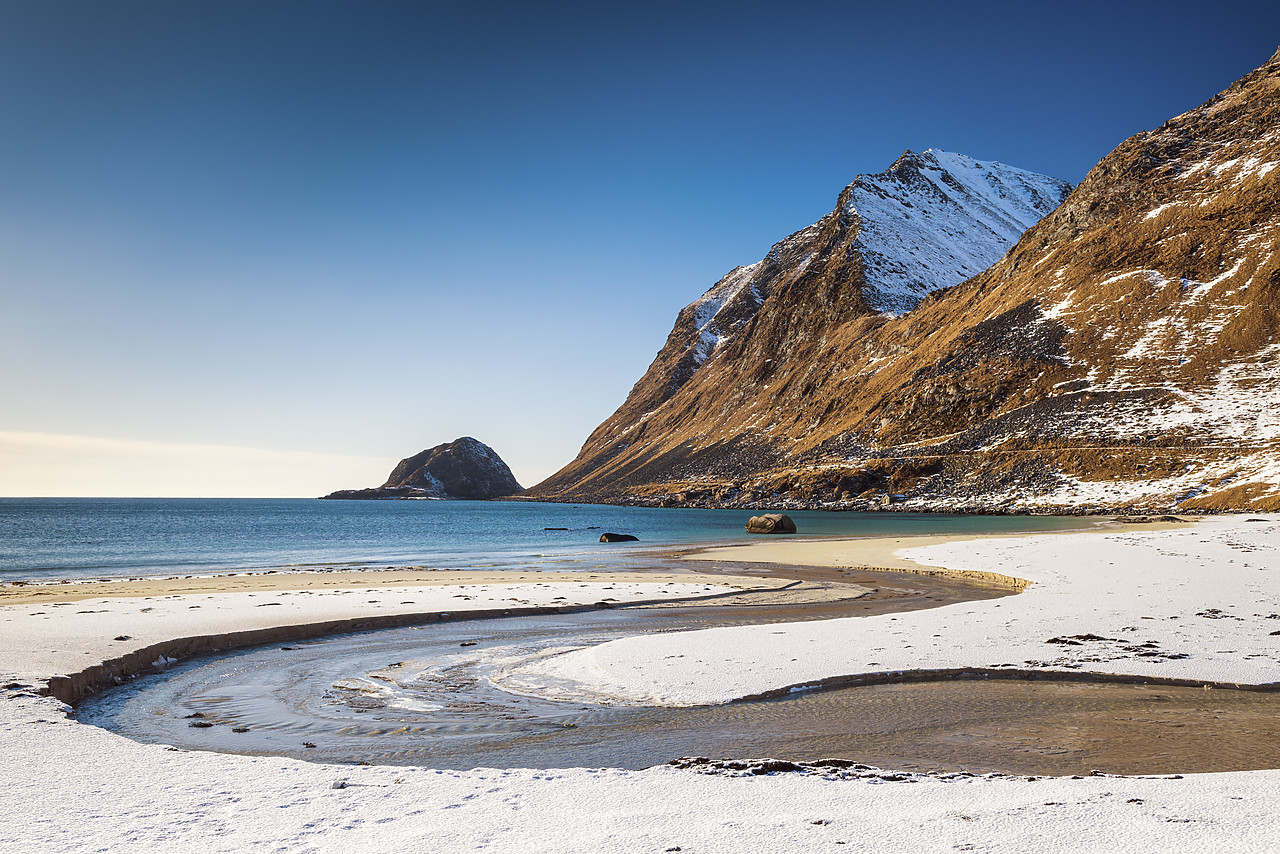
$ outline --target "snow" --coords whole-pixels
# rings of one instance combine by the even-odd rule
[[[0,606],[0,678],[35,679],[76,672],[91,664],[170,639],[208,633],[204,629],[215,623],[220,634],[268,627],[326,622],[365,616],[446,612],[460,613],[467,610],[597,603],[604,595],[620,601],[713,594],[730,589],[719,585],[671,581],[647,583],[609,582],[614,589],[602,595],[597,582],[578,582],[419,586],[238,592],[196,595],[90,599],[65,603]],[[127,641],[114,640],[119,636],[129,636]]]
[[[7,756],[0,852],[296,851],[353,854],[404,850],[533,852],[774,851],[954,852],[1233,852],[1280,850],[1280,771],[1157,777],[1026,778],[907,775],[898,783],[873,774],[845,780],[833,773],[722,777],[663,767],[636,772],[603,769],[438,771],[429,768],[336,766],[272,757],[233,756],[139,744],[63,717],[60,703],[8,685],[0,709],[0,750]],[[622,691],[705,698],[869,668],[869,657],[901,667],[930,667],[958,659],[987,664],[1024,657],[1063,657],[1062,668],[1083,651],[1044,645],[1050,634],[1066,632],[1149,639],[1192,656],[1155,665],[1122,656],[1089,665],[1110,672],[1196,673],[1212,679],[1274,679],[1278,668],[1258,621],[1277,609],[1271,578],[1280,525],[1223,518],[1178,531],[1040,536],[957,543],[914,552],[911,557],[955,569],[978,568],[1032,577],[1037,583],[1018,596],[884,618],[775,625],[756,631],[718,629],[605,644],[606,651],[627,650]],[[48,607],[7,606],[0,615],[0,668],[21,679],[105,655],[107,631],[148,632],[133,600],[77,603],[69,611],[128,608],[128,614],[30,614]],[[242,593],[239,606],[210,607],[201,597],[161,599],[154,614],[176,622],[187,610],[183,633],[223,631],[239,620],[281,620],[280,608],[256,609]],[[34,633],[63,651],[36,662],[36,643],[11,644]],[[804,643],[825,627],[839,629],[839,649]],[[685,655],[678,668],[656,667],[657,655],[674,643]],[[595,595],[571,585],[550,585],[536,597]],[[501,600],[515,591],[471,589],[470,594]],[[341,594],[352,609],[377,590]],[[1196,617],[1209,606],[1242,619]],[[617,674],[593,671],[587,681],[614,683]],[[793,663],[778,662],[779,629]],[[948,648],[929,647],[932,632],[945,632]],[[527,584],[515,596],[533,598]]]
[[[861,223],[852,251],[862,252],[865,280],[864,296],[872,309],[897,314],[914,308],[929,292],[958,283],[988,268],[1015,243],[1024,231],[1054,209],[1071,189],[1067,182],[993,162],[979,161],[961,154],[931,148],[923,153],[906,152],[887,172],[859,176],[849,187],[851,194],[845,213]],[[768,263],[790,255],[819,232],[819,224],[811,225],[775,245],[764,261],[734,269],[688,307],[699,335],[691,346],[695,364],[700,366],[745,323],[766,298],[762,285],[771,268]],[[794,263],[793,276],[804,271],[813,258],[811,254]],[[741,311],[746,300],[752,301],[747,312]]]
[[[1271,442],[1280,439],[1280,421],[1275,414],[1280,401],[1280,345],[1272,344],[1252,355],[1224,365],[1209,383],[1194,388],[1135,381],[1124,371],[1119,371],[1106,381],[1094,383],[1090,388],[1101,391],[1126,390],[1146,387],[1165,388],[1176,393],[1176,401],[1162,408],[1113,406],[1104,429],[1116,435],[1139,435],[1154,430],[1166,431],[1182,427],[1192,428],[1217,441]],[[1196,354],[1189,342],[1196,340],[1193,334],[1226,321],[1209,319],[1195,325],[1181,325],[1176,316],[1151,324],[1127,356],[1149,358],[1154,353],[1175,364]],[[1235,460],[1242,467],[1246,467],[1246,457]]]
[[[919,154],[908,152],[899,160],[911,168],[861,176],[853,184],[847,211],[856,214],[863,222],[854,248],[863,253],[867,303],[883,312],[900,313],[911,310],[931,291],[956,284],[988,268],[1008,250],[1026,230],[1058,206],[1071,187],[1067,182],[993,162],[986,162],[938,149],[929,149]]]
[[[1275,493],[1277,466],[1264,454],[1251,453],[1250,448],[1280,440],[1280,345],[1266,344],[1253,353],[1232,355],[1204,381],[1188,382],[1177,369],[1205,353],[1251,304],[1256,272],[1265,262],[1274,226],[1259,226],[1235,237],[1236,254],[1224,258],[1217,272],[1200,280],[1171,276],[1154,269],[1115,270],[1099,275],[1087,290],[1093,294],[1118,283],[1129,287],[1116,301],[1126,307],[1152,293],[1171,304],[1167,309],[1129,326],[1113,326],[1099,335],[1116,349],[1117,363],[1107,372],[1094,365],[1086,378],[1087,392],[1156,392],[1161,402],[1153,407],[1148,396],[1115,397],[1094,417],[1075,424],[1041,425],[1047,433],[1057,429],[1086,430],[1089,437],[1137,438],[1183,432],[1208,448],[1233,443],[1240,452],[1221,462],[1208,455],[1192,474],[1104,483],[1081,481],[1063,475],[1056,490],[1019,503],[1031,506],[1091,502],[1162,501],[1172,506],[1190,496],[1218,489],[1231,479],[1232,486],[1254,484],[1264,492]],[[1089,327],[1095,305],[1069,288],[1057,287],[1044,294],[1042,317],[1062,324],[1069,331]],[[1231,167],[1252,166],[1242,160]]]
[[[164,751],[64,721],[22,727],[39,733],[40,753],[6,729],[0,736],[13,751],[5,798],[16,819],[0,835],[0,850],[16,852],[241,852],[249,850],[353,853],[401,851],[575,852],[804,852],[819,850],[894,852],[1058,852],[1265,851],[1280,843],[1274,801],[1280,794],[1280,775],[1269,772],[1188,776],[1179,780],[1138,778],[921,780],[917,782],[845,781],[790,775],[725,779],[660,767],[639,773],[597,769],[436,771],[420,768],[327,766],[292,760]],[[38,703],[21,701],[18,714],[39,714]]]
[[[1152,533],[1058,534],[1012,539],[997,538],[917,550],[905,555],[921,563],[956,570],[989,571],[1034,582],[1019,596],[901,614],[792,624],[781,635],[776,627],[743,626],[622,639],[526,665],[505,677],[522,691],[539,684],[558,697],[631,704],[694,705],[725,702],[828,677],[931,668],[980,668],[1015,667],[1254,684],[1280,683],[1280,646],[1268,633],[1278,625],[1267,616],[1280,611],[1280,587],[1269,573],[1280,569],[1270,555],[1280,544],[1280,523],[1246,524],[1234,519],[1206,521],[1188,530]],[[1046,645],[1050,637],[1091,634],[1115,640],[1073,646]],[[1208,619],[1197,616],[1210,608],[1226,612],[1231,619]],[[1155,644],[1163,657],[1141,656],[1140,644]],[[793,662],[796,649],[806,654]]]
[[[694,347],[694,357],[697,364],[701,365],[732,332],[723,322],[717,322],[721,310],[729,303],[753,286],[753,280],[765,263],[758,262],[752,265],[735,268],[690,306],[694,312],[694,322],[699,334],[698,340]],[[752,292],[757,308],[761,303],[758,294]]]
[[[1179,203],[1175,202],[1171,202],[1159,206],[1146,214],[1143,218],[1145,220],[1151,220],[1156,218],[1166,210],[1177,207]]]

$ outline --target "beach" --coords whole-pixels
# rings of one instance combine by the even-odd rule
[[[0,594],[0,666],[5,690],[0,745],[8,760],[0,851],[246,850],[381,851],[398,849],[537,851],[804,851],[826,847],[872,851],[1252,851],[1280,847],[1280,824],[1271,807],[1280,789],[1280,770],[1129,778],[1107,775],[1051,778],[883,773],[832,768],[762,774],[725,770],[703,773],[663,766],[641,771],[595,769],[442,771],[418,767],[326,765],[286,758],[237,756],[141,744],[67,718],[64,703],[38,693],[49,676],[70,674],[152,644],[187,638],[372,617],[586,607],[601,601],[674,601],[784,585],[755,573],[732,579],[710,574],[493,577],[420,572],[405,576],[378,572],[353,577],[323,572],[289,579],[285,573],[96,584],[4,587]],[[559,655],[509,674],[525,691],[550,674],[560,690],[619,703],[699,704],[777,691],[843,678],[1000,667],[1099,677],[1263,686],[1280,680],[1280,595],[1272,578],[1280,521],[1236,516],[1161,530],[1132,526],[1080,533],[876,542],[784,540],[694,556],[742,564],[791,562],[842,568],[874,566],[1017,580],[1021,592],[899,613],[631,637]]]

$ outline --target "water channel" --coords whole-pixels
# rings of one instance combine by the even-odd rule
[[[784,698],[685,708],[586,705],[511,694],[494,687],[489,676],[528,659],[633,634],[901,611],[1010,594],[1008,589],[902,573],[728,564],[707,569],[800,577],[821,595],[808,602],[770,603],[754,593],[696,605],[621,608],[572,614],[465,621],[325,638],[286,646],[263,647],[191,662],[90,698],[78,710],[79,719],[145,742],[250,755],[284,755],[324,762],[416,765],[453,769],[481,767],[646,767],[684,756],[805,761],[839,758],[902,770],[957,770],[1030,774],[1175,773],[1280,767],[1280,695],[1253,691],[1057,681],[963,680],[865,686],[802,692]],[[874,592],[856,599],[839,599],[841,585],[860,585]]]

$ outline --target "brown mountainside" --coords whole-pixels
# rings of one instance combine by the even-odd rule
[[[1277,315],[1280,261],[1280,53],[1200,107],[1127,140],[1102,160],[1056,210],[1035,225],[993,266],[893,317],[866,300],[867,253],[856,251],[860,225],[845,207],[777,246],[769,258],[771,286],[753,309],[732,314],[733,331],[697,361],[684,344],[687,308],[663,351],[620,409],[590,436],[576,460],[530,492],[543,499],[705,505],[865,507],[896,500],[901,507],[1047,509],[1099,507],[1280,509],[1280,331]]]

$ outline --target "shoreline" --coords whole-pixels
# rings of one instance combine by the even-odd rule
[[[600,850],[642,849],[745,850],[760,837],[790,851],[814,848],[828,827],[851,829],[864,841],[899,839],[893,850],[925,850],[939,838],[1024,850],[1050,838],[1077,840],[1082,821],[1091,828],[1094,851],[1159,844],[1178,851],[1190,829],[1214,850],[1246,850],[1280,841],[1280,823],[1271,807],[1280,792],[1280,771],[1245,771],[1165,777],[848,774],[840,769],[714,776],[662,765],[639,772],[601,769],[440,771],[418,766],[340,766],[286,758],[178,750],[139,742],[64,717],[65,705],[18,681],[110,659],[121,646],[108,638],[124,630],[140,648],[155,637],[181,637],[183,626],[216,624],[226,630],[326,611],[347,618],[393,611],[399,599],[414,599],[413,610],[451,613],[521,604],[542,607],[599,601],[603,587],[620,600],[653,591],[701,595],[720,581],[712,570],[681,587],[586,578],[587,572],[551,585],[534,572],[520,585],[361,588],[173,594],[0,605],[0,748],[13,764],[7,785],[27,851],[184,849],[196,844],[226,852],[257,846],[343,851],[412,847],[428,837],[442,851],[491,844],[508,851],[579,850],[584,839]],[[1280,595],[1251,593],[1280,543],[1280,519],[1263,526],[1204,521],[1193,533],[1129,527],[1086,533],[986,537],[908,550],[905,561],[963,571],[991,571],[1038,582],[1024,591],[981,601],[878,617],[775,624],[750,633],[725,627],[651,639],[676,650],[640,648],[615,675],[641,689],[646,668],[660,666],[681,683],[746,696],[749,683],[803,684],[810,674],[795,672],[797,650],[815,658],[818,678],[900,669],[943,669],[959,650],[989,663],[1017,660],[963,641],[1003,632],[1026,603],[1045,602],[1050,614],[1083,594],[1064,584],[1081,563],[1122,562],[1141,570],[1101,603],[1127,604],[1114,614],[1168,644],[1184,629],[1208,672],[1231,679],[1234,666],[1270,649],[1267,673],[1278,672],[1267,614],[1280,611]],[[1109,633],[1109,627],[1077,625],[1080,611],[1038,624],[1037,649],[1075,661],[1106,643],[1089,641],[1059,648],[1043,642],[1059,631]],[[787,567],[743,560],[744,580],[756,585]],[[851,667],[831,653],[874,653],[883,667]],[[1215,583],[1186,592],[1177,585],[1197,582],[1190,565],[1203,565]],[[557,835],[568,832],[575,845],[556,847]],[[1036,668],[1048,680],[1070,671]],[[848,577],[843,567],[831,566],[828,578]],[[706,821],[706,814],[733,816],[734,821]],[[564,812],[567,803],[590,805],[580,812]],[[1217,609],[1233,619],[1196,616]],[[689,803],[704,805],[690,819]],[[723,675],[738,682],[716,686]]]
[[[740,541],[642,546],[626,556],[634,563],[649,557],[666,564],[666,569],[543,570],[539,569],[486,570],[449,569],[415,565],[389,566],[384,569],[342,568],[343,564],[285,565],[204,574],[197,572],[103,577],[0,580],[0,605],[68,602],[94,598],[317,589],[357,589],[406,585],[497,584],[531,581],[699,580],[705,571],[691,567],[676,570],[674,559],[773,564],[800,567],[834,566],[871,570],[880,569],[985,580],[975,573],[954,574],[893,555],[901,548],[985,539],[1067,534],[1105,529],[1110,523],[1126,524],[1125,517],[1081,517],[1082,526],[1058,530],[975,534],[873,534],[864,536],[807,534],[775,540],[754,539],[746,533]],[[833,560],[831,549],[840,544],[865,554],[857,560]],[[803,545],[809,553],[803,559],[775,556],[771,549],[792,549]],[[1160,530],[1189,525],[1195,521],[1177,523],[1145,523],[1139,530]],[[985,579],[1022,589],[1021,581],[1002,578]]]
[[[897,618],[836,619],[790,626],[785,634],[735,626],[677,640],[662,637],[624,638],[531,666],[520,680],[559,685],[562,698],[642,705],[695,705],[723,703],[831,679],[851,680],[920,670],[1035,670],[1050,673],[1097,673],[1103,681],[1119,674],[1204,684],[1269,685],[1280,682],[1280,656],[1271,632],[1280,633],[1270,615],[1280,611],[1280,593],[1256,584],[1280,535],[1275,519],[1221,519],[1160,527],[1119,526],[1084,532],[944,538],[890,538],[879,540],[783,540],[705,551],[691,558],[852,567],[892,564],[895,570],[1027,585],[1011,598],[916,612]],[[807,659],[792,658],[792,649],[813,650]],[[675,654],[682,658],[679,669],[662,663]]]
[[[876,537],[802,537],[755,541],[744,544],[703,546],[681,555],[687,561],[729,561],[745,563],[765,563],[806,567],[821,566],[868,570],[888,570],[934,576],[982,581],[1024,590],[1034,582],[1028,579],[989,571],[957,569],[904,557],[901,552],[980,541],[1024,539],[1031,536],[1065,536],[1112,531],[1158,531],[1179,530],[1194,526],[1199,520],[1132,523],[1121,517],[1109,517],[1087,527],[1031,533],[889,535]]]
[[[356,553],[339,549],[340,555],[309,547],[310,540],[272,559],[240,552],[230,543],[227,562],[211,557],[200,543],[182,545],[152,554],[143,563],[132,563],[117,546],[105,556],[73,551],[65,567],[55,554],[10,558],[0,576],[0,591],[14,587],[40,587],[93,582],[114,583],[221,577],[248,577],[277,574],[375,574],[390,571],[456,571],[533,572],[562,566],[625,562],[627,555],[663,554],[708,546],[743,544],[754,539],[742,529],[747,511],[725,511],[711,521],[691,522],[680,515],[670,531],[665,522],[650,532],[643,518],[631,519],[616,530],[640,534],[642,542],[610,547],[597,542],[599,523],[609,521],[590,516],[590,509],[568,504],[576,513],[571,519],[524,518],[518,536],[527,535],[524,540],[506,542],[494,552],[474,544],[459,551],[452,546],[437,553],[422,544],[398,544],[393,556],[378,557],[376,544]],[[966,516],[940,514],[952,519],[955,525],[927,520],[928,514],[906,513],[917,520],[911,524],[883,517],[903,514],[858,514],[879,518],[863,522],[850,514],[810,513],[799,519],[806,536],[821,538],[883,536],[917,527],[971,530],[974,524]],[[1001,518],[991,522],[1015,533],[1039,532],[1045,524],[1083,530],[1097,524],[1098,518],[1030,519],[1021,522]],[[576,526],[568,528],[527,529],[545,522]],[[849,520],[831,523],[828,517]],[[577,533],[562,535],[554,533],[563,530]],[[592,521],[592,528],[579,527]],[[190,556],[185,548],[196,548]],[[98,567],[95,560],[107,561]]]
[[[623,584],[666,585],[714,584],[724,592],[629,601],[624,603],[599,602],[508,608],[465,612],[425,611],[355,615],[301,622],[257,621],[249,628],[159,639],[145,647],[109,657],[74,672],[48,674],[43,692],[72,705],[87,694],[159,668],[154,664],[254,646],[328,635],[456,620],[538,615],[623,606],[693,605],[730,596],[766,594],[766,607],[814,601],[811,597],[778,595],[784,590],[809,583],[803,578],[824,566],[844,571],[906,573],[1023,591],[1032,581],[999,573],[952,569],[900,556],[900,551],[984,540],[1026,538],[1027,533],[855,537],[809,537],[719,545],[655,547],[654,553],[670,563],[672,558],[706,565],[679,572],[630,569],[604,571],[513,571],[441,570],[420,567],[378,570],[291,571],[280,569],[235,574],[177,576],[0,584],[0,614],[6,606],[57,606],[101,600],[119,601],[278,594],[396,592],[410,589],[574,585],[581,587]],[[874,591],[827,577],[825,583],[852,588],[848,593],[827,598],[853,600]],[[860,684],[869,677],[841,675],[818,681],[823,685]],[[1098,529],[1097,522],[1087,528],[1042,533],[1034,536],[1060,536]],[[742,699],[781,695],[799,687],[789,685]],[[763,573],[734,574],[740,564],[765,568]],[[1181,528],[1194,522],[1142,526],[1144,530]],[[979,600],[986,597],[959,595],[950,604]],[[948,603],[945,599],[920,606],[927,609]],[[877,678],[872,685],[894,680]]]

